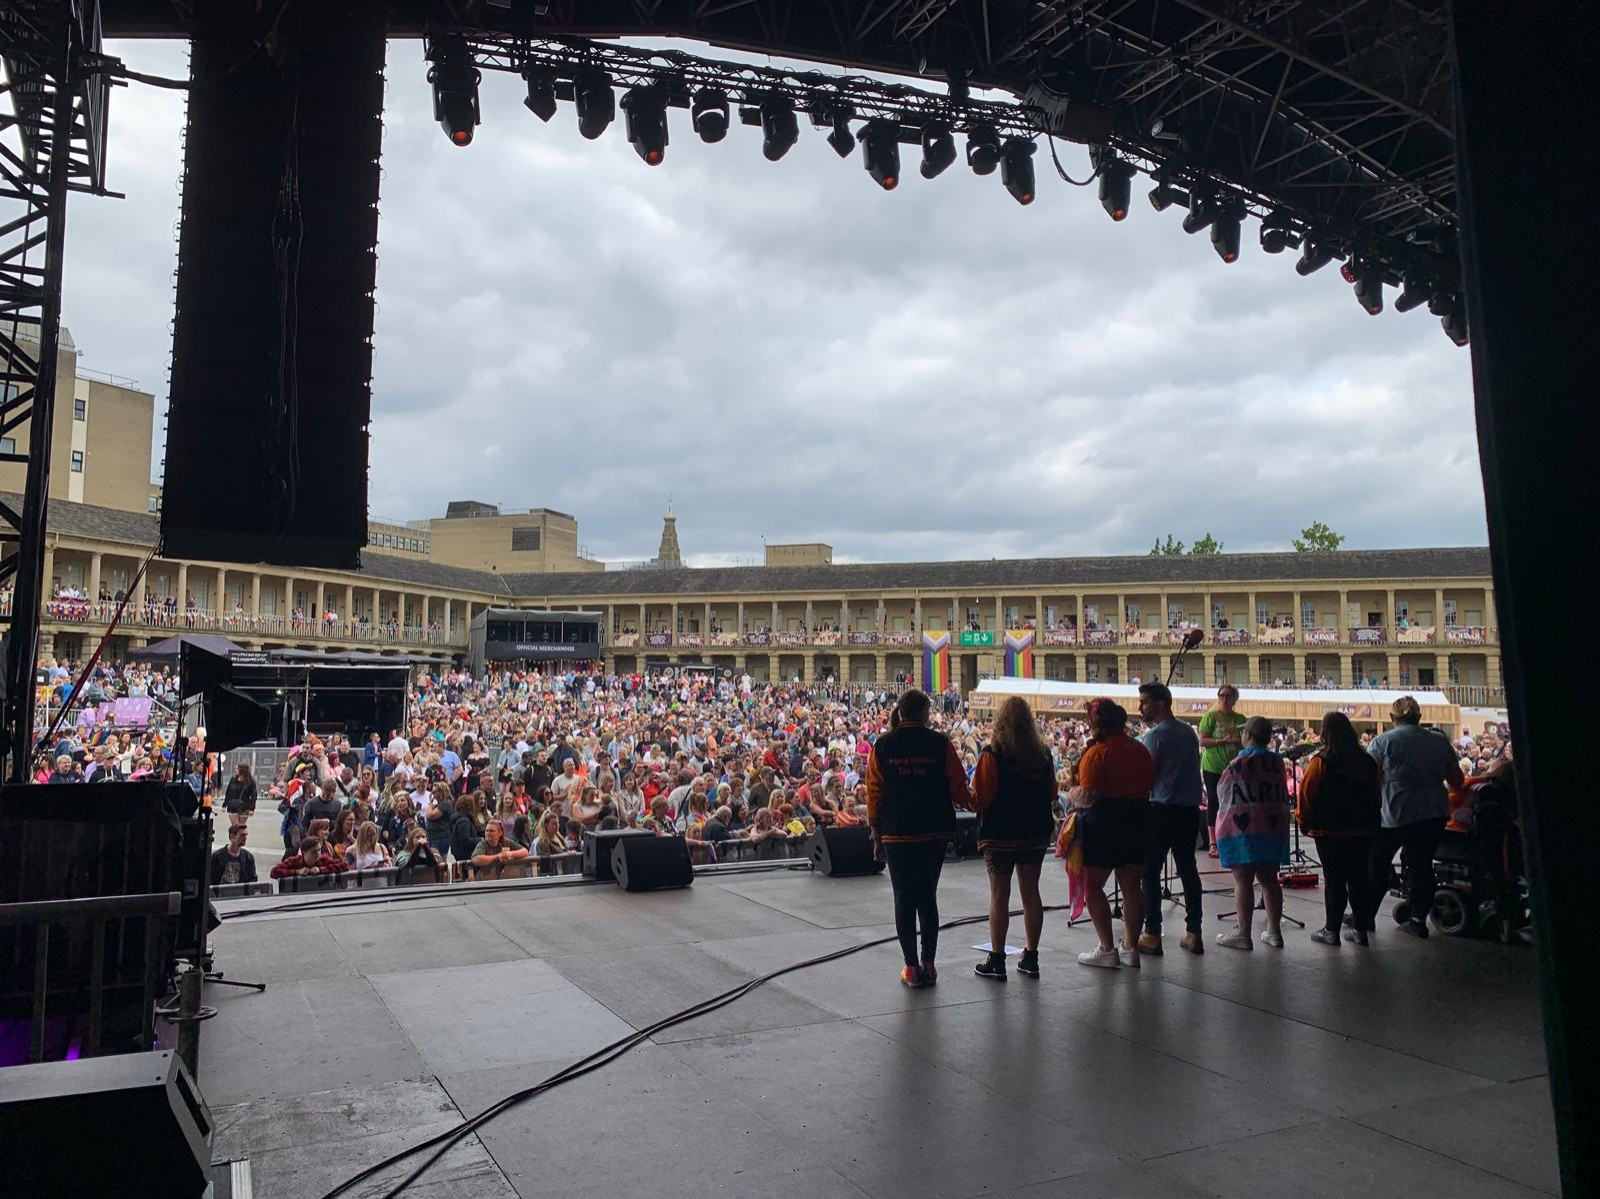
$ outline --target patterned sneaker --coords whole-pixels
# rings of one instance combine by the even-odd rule
[[[1035,979],[1040,978],[1040,971],[1037,950],[1025,950],[1020,956],[1016,968],[1019,973]]]
[[[900,980],[903,985],[909,988],[918,989],[924,986],[921,970],[918,966],[906,965],[900,975]]]
[[[938,980],[937,970],[934,962],[923,962],[920,968],[923,986],[928,987],[936,985]]]

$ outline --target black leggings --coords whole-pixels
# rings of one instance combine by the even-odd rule
[[[915,966],[919,964],[917,928],[921,926],[921,963],[933,963],[936,955],[939,918],[937,904],[937,890],[946,851],[945,842],[938,841],[902,844],[886,843],[884,849],[894,895],[894,910],[896,930],[906,964]]]
[[[1369,864],[1372,853],[1373,837],[1363,836],[1314,838],[1324,877],[1325,917],[1324,928],[1336,932],[1341,929],[1347,900],[1357,929],[1367,929],[1381,895],[1375,893],[1369,882]]]

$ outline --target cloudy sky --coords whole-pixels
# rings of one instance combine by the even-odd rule
[[[767,541],[828,541],[841,561],[1142,552],[1168,531],[1189,542],[1209,530],[1230,550],[1283,549],[1303,525],[1323,519],[1359,548],[1485,542],[1467,353],[1450,344],[1427,311],[1366,317],[1333,267],[1301,280],[1289,255],[1262,255],[1248,222],[1240,262],[1224,267],[1203,235],[1185,236],[1176,210],[1155,214],[1136,180],[1133,212],[1114,225],[1088,190],[1061,183],[1041,148],[1037,201],[1027,209],[959,163],[931,183],[917,176],[910,148],[902,187],[887,194],[802,122],[801,142],[776,165],[761,157],[757,130],[736,126],[721,145],[703,146],[677,110],[665,165],[646,168],[617,125],[598,143],[581,140],[570,104],[545,126],[522,108],[520,81],[492,75],[482,89],[484,121],[471,148],[453,148],[434,123],[419,42],[390,45],[382,191],[372,435],[371,514],[401,520],[441,514],[451,498],[558,508],[579,517],[581,538],[598,558],[649,557],[670,495],[685,553],[698,565],[756,558]],[[127,200],[72,199],[64,314],[89,368],[130,377],[166,400],[183,96],[134,85],[113,96],[110,182]],[[185,54],[172,43],[117,43],[109,48],[139,70],[186,75]],[[1083,148],[1061,144],[1068,172],[1088,177]]]

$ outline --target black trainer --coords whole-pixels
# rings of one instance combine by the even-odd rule
[[[974,970],[977,975],[999,981],[1006,981],[1007,973],[1004,955],[990,953],[986,959],[975,965]]]
[[[1019,973],[1035,979],[1040,977],[1039,965],[1037,951],[1031,950],[1025,950],[1020,956],[1016,967]]]

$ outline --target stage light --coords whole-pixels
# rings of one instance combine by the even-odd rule
[[[894,123],[886,120],[875,120],[867,123],[858,135],[862,146],[864,167],[876,182],[885,190],[893,190],[897,185],[899,177],[899,149],[897,129]]]
[[[587,140],[599,139],[615,118],[615,98],[610,75],[602,70],[586,70],[575,82],[575,105],[578,113],[580,134]]]
[[[1426,283],[1414,276],[1406,276],[1401,292],[1394,301],[1395,312],[1405,313],[1428,303],[1431,297],[1431,290]]]
[[[1451,297],[1448,306],[1441,319],[1442,328],[1448,337],[1458,346],[1467,346],[1469,339],[1465,307],[1458,297]]]
[[[557,108],[554,73],[548,68],[530,64],[522,71],[527,87],[527,95],[524,102],[526,107],[544,122],[549,122],[555,114]]]
[[[974,173],[980,175],[991,175],[1000,163],[1001,153],[999,134],[993,125],[986,123],[979,123],[970,128],[967,135],[966,154],[967,163]]]
[[[1017,136],[1006,139],[1002,153],[1002,179],[1005,187],[1019,204],[1027,205],[1033,201],[1035,192],[1035,174],[1032,159],[1036,149],[1035,143],[1029,138]]]
[[[1197,194],[1192,194],[1189,209],[1182,223],[1183,232],[1193,234],[1208,228],[1217,217],[1217,204],[1213,199]]]
[[[692,108],[692,121],[694,129],[703,142],[709,144],[720,142],[726,135],[729,125],[729,105],[726,92],[718,88],[705,87],[699,90],[694,96]]]
[[[949,126],[943,122],[933,121],[924,126],[921,132],[922,158],[919,173],[926,179],[933,179],[943,172],[956,160],[956,149],[952,133]]]
[[[1127,216],[1131,192],[1131,182],[1136,170],[1130,163],[1107,152],[1100,161],[1099,201],[1113,221],[1121,221]]]
[[[1147,194],[1151,205],[1157,212],[1161,212],[1174,205],[1188,208],[1190,204],[1189,194],[1162,181]]]
[[[1211,226],[1211,241],[1214,249],[1224,263],[1232,263],[1238,260],[1241,240],[1241,224],[1244,213],[1242,205],[1235,202],[1223,204],[1219,207]]]
[[[1384,309],[1382,274],[1374,263],[1363,261],[1353,261],[1342,266],[1341,274],[1352,280],[1357,301],[1369,315],[1376,315]]]
[[[776,162],[781,159],[798,140],[798,123],[792,101],[779,93],[769,93],[760,106],[760,121],[763,133],[763,154],[770,161]]]
[[[428,79],[433,88],[434,117],[453,144],[464,147],[470,144],[480,117],[478,89],[481,73],[472,64],[471,51],[464,39],[454,37],[441,41],[436,58],[428,73]]]
[[[1275,210],[1263,218],[1258,236],[1262,250],[1267,253],[1278,254],[1293,244],[1294,234],[1288,217],[1280,211]]]
[[[1307,236],[1302,243],[1301,255],[1295,266],[1296,272],[1303,277],[1308,276],[1326,265],[1334,259],[1335,252],[1332,246]]]
[[[848,158],[854,150],[857,143],[855,135],[850,126],[850,122],[854,115],[854,107],[844,104],[836,104],[827,109],[832,128],[826,139],[828,143],[841,158]]]
[[[655,166],[662,163],[669,138],[666,116],[666,95],[662,89],[653,85],[644,85],[630,89],[624,96],[622,102],[628,139],[641,159],[648,165]]]

